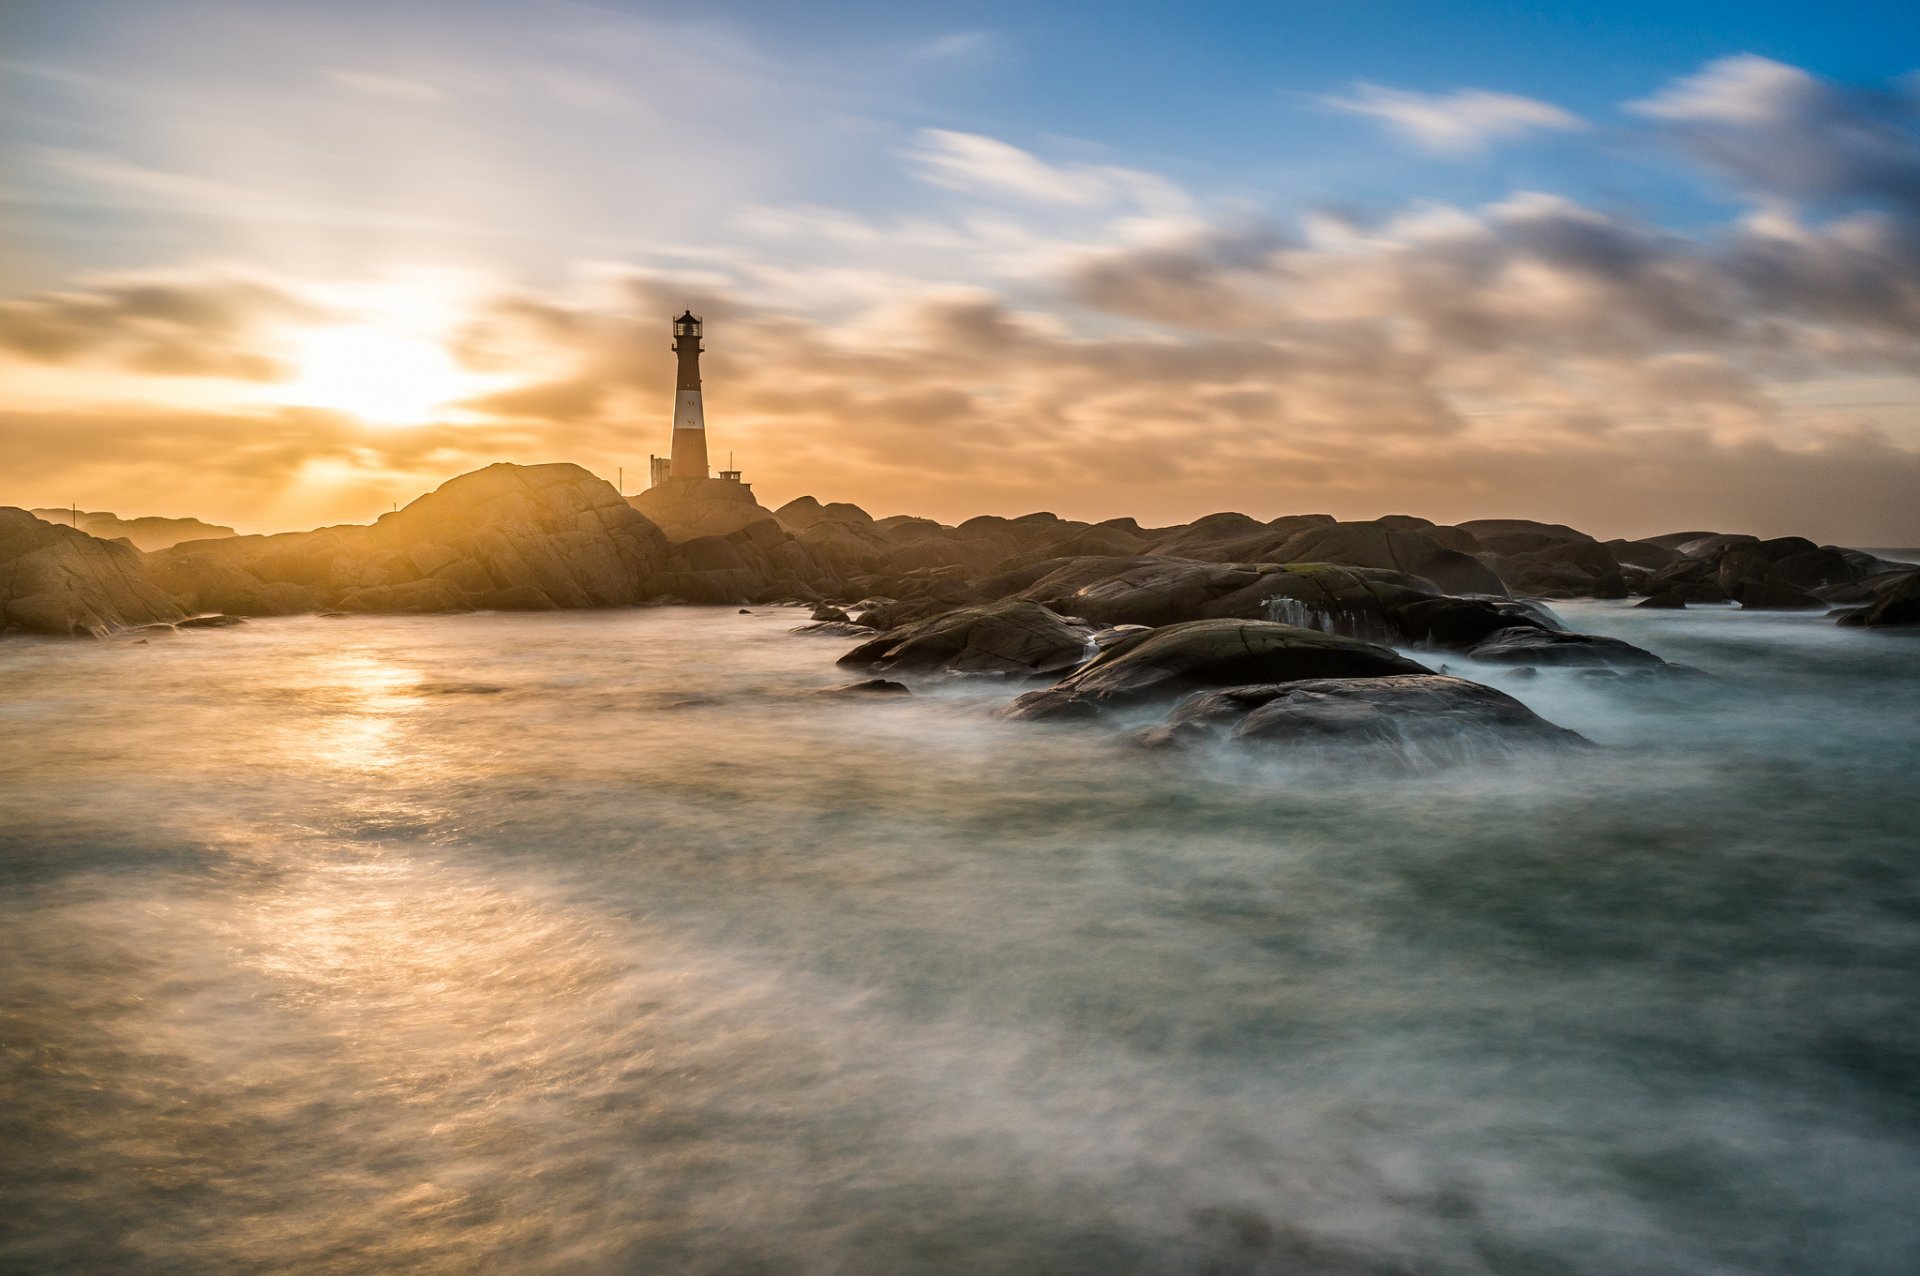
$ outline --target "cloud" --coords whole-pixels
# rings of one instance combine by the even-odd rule
[[[921,129],[917,145],[906,154],[922,179],[938,187],[967,193],[1007,196],[1043,204],[1089,207],[1107,204],[1116,197],[1115,175],[1109,170],[1052,166],[1030,153],[996,139],[981,135],[940,129]]]
[[[1440,153],[1461,154],[1482,150],[1492,141],[1513,138],[1541,130],[1568,131],[1587,127],[1580,118],[1555,105],[1521,96],[1466,88],[1447,95],[1427,94],[1360,83],[1351,97],[1327,96],[1319,100],[1328,107],[1377,119],[1393,132],[1426,149]]]
[[[412,101],[436,101],[445,99],[446,94],[435,86],[418,79],[403,76],[337,68],[327,68],[324,73],[328,79],[340,86],[353,92],[376,98]]]
[[[274,324],[317,321],[325,316],[324,308],[277,284],[259,278],[215,272],[170,271],[94,277],[80,287],[0,301],[0,350],[26,361],[46,364],[103,363],[154,376],[222,377],[250,381],[271,381],[284,371],[259,345],[263,330]]]
[[[1803,70],[1752,54],[1717,60],[1646,99],[1629,104],[1629,110],[1658,123],[1692,155],[1750,193],[1807,201],[1883,201],[1898,207],[1908,216],[1920,216],[1920,96],[1911,80],[1891,90],[1861,89],[1821,80]]]

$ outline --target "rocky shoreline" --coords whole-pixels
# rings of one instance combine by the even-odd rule
[[[1312,514],[1262,521],[1227,512],[1175,527],[1145,528],[1126,518],[1091,525],[1046,514],[975,518],[954,527],[910,516],[875,519],[857,507],[802,498],[768,511],[740,483],[684,479],[629,499],[576,465],[497,465],[459,477],[371,525],[187,541],[150,551],[0,507],[0,633],[106,637],[233,624],[248,616],[597,608],[667,604],[813,604],[812,621],[795,632],[858,641],[838,663],[867,678],[849,689],[906,691],[891,675],[989,676],[1044,685],[1013,698],[999,713],[1015,720],[1082,721],[1120,717],[1140,744],[1163,748],[1207,741],[1354,747],[1406,765],[1586,745],[1497,690],[1425,666],[1391,649],[1430,651],[1506,669],[1574,668],[1596,677],[1674,677],[1693,673],[1620,640],[1571,632],[1541,600],[1643,596],[1640,607],[1727,603],[1754,610],[1828,610],[1842,625],[1920,625],[1920,568],[1806,540],[1694,532],[1605,543],[1564,525],[1489,519],[1445,527],[1405,515],[1352,523]]]

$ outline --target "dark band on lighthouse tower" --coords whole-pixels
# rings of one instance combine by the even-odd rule
[[[674,352],[679,356],[671,450],[671,477],[675,479],[707,479],[709,474],[699,363],[701,349],[702,321],[689,310],[673,321]]]

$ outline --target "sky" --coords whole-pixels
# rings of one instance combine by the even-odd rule
[[[200,517],[256,532],[368,520],[462,472],[493,462],[575,461],[636,491],[671,430],[670,317],[689,306],[706,319],[705,407],[714,461],[731,454],[769,506],[803,494],[946,519],[1035,511],[1174,524],[1214,511],[1539,518],[1614,537],[1708,528],[1862,545],[1920,545],[1920,6],[1902,5],[1458,3],[1327,0],[1238,4],[563,3],[10,0],[0,6],[0,503]]]

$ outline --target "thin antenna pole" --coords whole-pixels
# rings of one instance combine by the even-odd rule
[[[624,493],[624,467],[619,467],[618,471],[618,476],[616,487],[620,492]]]

